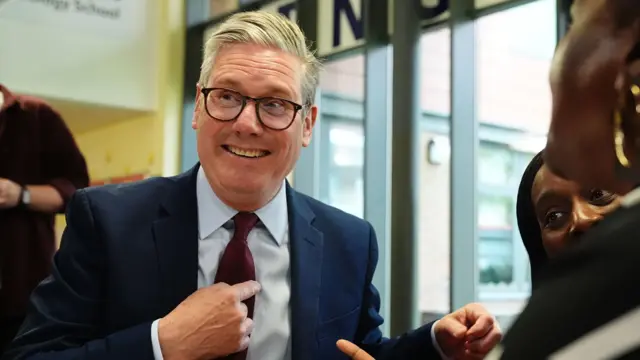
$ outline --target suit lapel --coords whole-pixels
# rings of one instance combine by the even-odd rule
[[[161,285],[163,289],[163,310],[171,310],[197,289],[198,255],[198,225],[196,187],[197,170],[199,166],[197,165],[191,170],[176,177],[166,180],[173,181],[160,210],[160,218],[154,222],[153,227],[154,238],[156,245],[161,281]]]
[[[319,230],[312,226],[312,221],[316,217],[303,198],[287,185],[287,196],[290,230],[291,273],[292,351],[292,359],[307,359],[317,353],[317,346],[316,331],[318,319],[323,249],[323,235]]]

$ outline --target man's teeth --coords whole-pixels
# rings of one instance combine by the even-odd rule
[[[237,155],[245,157],[253,157],[253,158],[265,156],[267,153],[266,151],[258,150],[250,150],[238,148],[236,147],[228,146],[229,151]]]

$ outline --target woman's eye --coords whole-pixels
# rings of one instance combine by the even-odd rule
[[[547,228],[552,228],[552,229],[560,227],[562,224],[562,220],[565,214],[563,212],[557,211],[553,211],[548,213],[545,217],[544,222],[544,227]]]
[[[590,191],[589,198],[589,202],[601,206],[607,205],[612,202],[615,198],[615,194],[613,194],[607,191],[599,189],[593,189]]]

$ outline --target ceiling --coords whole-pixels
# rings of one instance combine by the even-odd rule
[[[74,134],[78,134],[94,130],[98,128],[124,121],[147,114],[148,113],[142,111],[119,108],[63,100],[46,98],[46,100],[63,118],[68,126]]]

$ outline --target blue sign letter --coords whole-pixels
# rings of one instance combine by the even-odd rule
[[[296,9],[296,2],[292,2],[292,3],[284,5],[278,8],[278,12],[288,18],[291,19],[291,12]]]
[[[363,27],[363,23],[362,19],[357,19],[352,6],[350,0],[335,0],[334,3],[333,36],[333,47],[336,47],[340,45],[341,32],[340,19],[342,13],[344,12],[348,20],[351,29],[356,40],[362,39],[364,30]],[[399,0],[403,2],[407,0]]]

